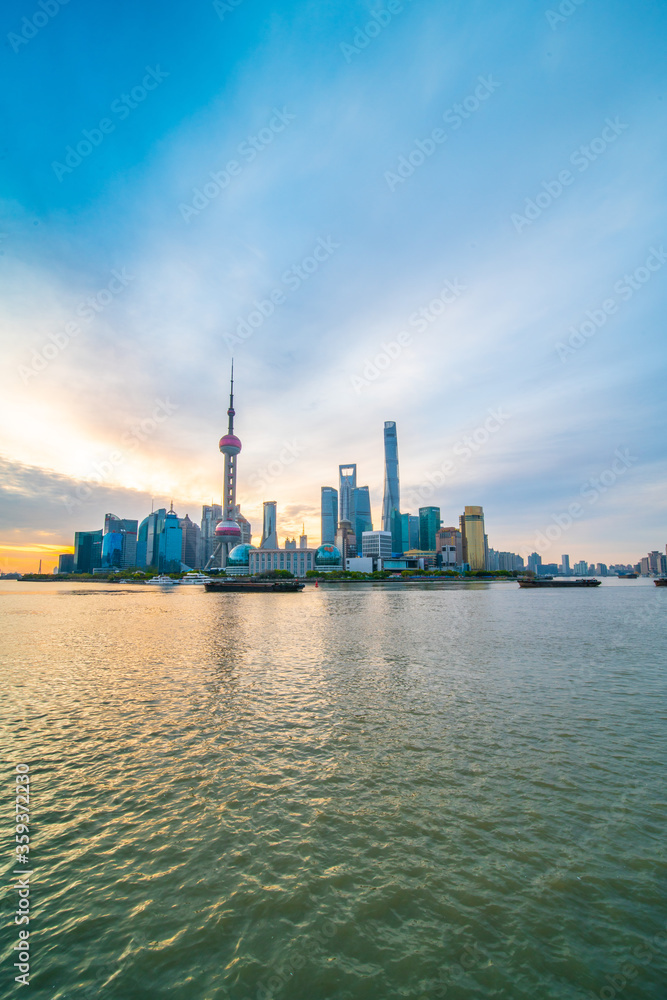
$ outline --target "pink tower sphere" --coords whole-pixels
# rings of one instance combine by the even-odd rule
[[[216,537],[231,540],[238,540],[241,536],[241,530],[238,524],[232,521],[220,521],[217,525],[214,532]]]
[[[238,455],[240,452],[242,447],[240,439],[235,434],[227,434],[220,439],[219,445],[219,449],[223,454],[232,455]]]

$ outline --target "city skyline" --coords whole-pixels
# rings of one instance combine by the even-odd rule
[[[174,14],[148,0],[141,20],[121,2],[109,29],[104,6],[66,6],[28,39],[22,37],[19,12],[5,11],[9,83],[33,109],[27,118],[8,108],[0,252],[4,370],[0,569],[31,568],[68,547],[75,530],[99,527],[106,512],[141,520],[154,502],[198,521],[201,504],[221,502],[219,468],[212,458],[223,422],[227,371],[233,353],[245,396],[238,498],[257,535],[263,500],[276,499],[285,532],[317,535],[321,484],[334,485],[341,462],[356,463],[369,487],[374,526],[382,524],[382,425],[389,418],[400,426],[402,508],[417,514],[413,495],[443,477],[422,505],[438,505],[451,525],[467,504],[482,505],[495,549],[557,557],[564,541],[573,558],[629,563],[665,543],[665,376],[662,307],[666,202],[661,169],[667,109],[660,43],[667,15],[659,7],[637,14],[614,1],[601,11],[585,4],[556,22],[527,2],[506,3],[490,12],[407,3],[383,25],[362,1],[334,10],[299,4],[279,13],[263,0],[239,4],[221,17],[213,3]],[[561,533],[547,550],[536,542],[554,525]],[[71,53],[87,53],[85,69],[71,63]]]
[[[278,524],[277,547],[283,548],[286,540],[299,534],[298,525],[299,519],[309,537],[320,537],[321,517],[321,501],[316,505],[295,502],[294,498],[282,508],[280,502],[263,500],[256,504],[249,503],[241,513],[243,501],[243,474],[238,505],[235,489],[233,498],[237,516],[250,521],[257,546],[261,545],[268,509],[273,511],[272,518],[275,525],[277,507],[281,509]],[[555,555],[561,540],[568,537],[568,532],[577,525],[577,518],[581,517],[584,505],[575,503],[577,511],[571,506],[559,514],[554,514],[533,539],[518,547],[489,543],[495,551],[515,551],[527,561],[529,555],[537,549],[544,563],[560,563],[560,555]],[[357,486],[357,463],[343,463],[338,466],[339,481],[338,498],[339,515],[344,504],[343,473],[349,475],[351,485],[349,502],[354,495],[362,493],[371,500],[371,518],[377,526],[383,522],[387,489],[387,432],[390,427],[390,440],[396,445],[397,421],[383,421],[382,445],[377,448],[381,455],[381,483],[370,488]],[[28,562],[21,567],[19,558],[4,554],[0,572],[33,572],[40,560],[56,559],[60,554],[74,551],[74,545],[65,541],[62,545],[27,545],[22,553]],[[404,495],[419,505],[401,513],[418,517],[419,510],[435,506],[428,501],[432,496],[440,497],[447,488],[441,484],[448,468],[444,464],[429,474],[416,486],[409,487]],[[66,497],[63,505],[69,510],[82,512],[93,507],[96,500],[106,494],[105,484],[93,481],[84,485],[82,494]],[[591,554],[589,550],[588,555],[580,553],[572,557],[572,563],[599,564],[601,554],[607,558],[603,565],[634,565],[644,557],[644,553],[631,553],[627,557],[611,556],[607,552]],[[202,503],[188,504],[181,504],[181,518],[192,517],[196,524],[208,508]],[[282,474],[293,461],[297,448],[283,448],[282,460],[275,461]],[[605,492],[614,484],[607,478],[585,484],[588,495],[595,491]],[[618,452],[615,465],[609,472],[615,477],[623,473],[617,471],[629,465],[628,457]],[[224,492],[229,492],[228,505],[232,502],[232,494],[225,485],[228,479],[227,464],[231,458],[223,454],[224,465],[221,498],[224,502]],[[462,515],[447,511],[447,516],[442,515],[442,523],[458,524]],[[465,436],[461,443],[463,447],[473,449],[481,439],[474,436]],[[233,428],[233,381],[227,413],[229,424]],[[275,475],[277,469],[269,464],[267,470],[277,484],[280,477]],[[212,499],[212,508],[224,511],[224,504]],[[161,501],[151,496],[151,508],[160,506]],[[75,530],[81,531],[98,530],[94,528],[82,529],[80,522]],[[321,486],[309,488],[309,495],[316,489],[321,495]],[[211,555],[220,547],[214,539]],[[464,503],[465,510],[478,509]],[[492,428],[484,427],[487,438]],[[645,551],[654,551],[654,545],[649,545]],[[234,437],[235,451],[240,442]],[[2,547],[11,554],[12,546]],[[173,497],[168,502],[173,509]],[[251,477],[260,478],[256,471]],[[140,499],[134,495],[135,505]],[[112,496],[119,491],[110,490]],[[105,509],[104,518],[110,516]],[[142,520],[140,513],[136,519]]]

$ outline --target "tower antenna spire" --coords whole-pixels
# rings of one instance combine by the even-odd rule
[[[228,434],[233,434],[233,420],[235,413],[233,400],[234,386],[234,375],[233,360],[232,358],[231,367],[230,394],[230,400],[228,412],[229,421],[228,422]]]

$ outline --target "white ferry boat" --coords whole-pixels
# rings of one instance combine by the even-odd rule
[[[147,585],[153,585],[164,586],[177,585],[179,581],[171,579],[170,577],[164,574],[160,575],[152,578],[147,581]]]
[[[212,578],[200,572],[192,571],[185,574],[181,579],[180,583],[187,585],[203,585],[212,581]]]

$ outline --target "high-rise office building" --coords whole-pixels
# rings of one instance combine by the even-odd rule
[[[357,541],[357,548],[359,548],[360,542],[363,532],[372,531],[373,529],[371,510],[370,492],[368,486],[356,487],[353,492],[353,501],[354,517],[351,519],[353,528]]]
[[[471,571],[478,571],[486,569],[488,545],[484,530],[484,521],[483,508],[479,506],[466,506],[460,518],[460,523],[464,560],[470,567]]]
[[[390,559],[392,555],[392,539],[391,532],[382,530],[384,531],[370,531],[364,532],[361,541],[361,555],[364,557],[371,556],[383,559]]]
[[[539,574],[539,569],[542,564],[542,557],[536,552],[532,552],[528,557],[528,561],[527,566],[528,570],[536,574]]]
[[[206,566],[214,553],[217,542],[215,535],[215,528],[219,522],[223,519],[223,510],[221,504],[202,505],[202,515],[200,529],[200,550],[197,565],[202,567]]]
[[[241,512],[241,508],[238,503],[235,508],[234,518],[241,531],[241,539],[240,544],[246,544],[250,545],[252,542],[252,527],[250,522],[245,518]]]
[[[302,532],[299,538],[299,549],[308,549],[308,540],[307,536],[305,532],[305,522],[302,526]]]
[[[422,551],[436,551],[436,535],[441,525],[440,511],[440,507],[424,507],[419,509],[419,549]]]
[[[452,526],[442,527],[436,532],[436,551],[442,552],[447,551],[447,563],[450,564],[460,565],[464,562],[463,557],[462,536],[461,531]]]
[[[382,530],[394,533],[395,525],[394,512],[400,512],[400,496],[397,433],[395,421],[384,421],[384,445],[385,467],[384,489],[382,523]],[[392,544],[397,540],[394,536]]]
[[[58,574],[64,574],[73,573],[75,569],[75,559],[74,554],[59,554],[58,559]]]
[[[118,569],[126,569],[137,565],[137,534],[138,524],[137,520],[118,518],[115,514],[107,513],[105,517],[101,554],[101,568]]]
[[[138,544],[137,565],[142,567],[157,569],[159,560],[159,548],[160,536],[163,530],[166,513],[166,508],[161,508],[153,511],[142,522],[139,528],[139,540]],[[145,549],[144,546],[144,534],[145,536]]]
[[[262,537],[260,545],[260,549],[278,549],[277,526],[277,501],[265,501],[263,505],[263,528]]]
[[[180,520],[180,525],[182,537],[181,562],[191,570],[200,566],[199,560],[201,548],[200,543],[200,528],[187,516]]]
[[[171,509],[161,508],[147,516],[139,527],[137,550],[137,565],[142,568],[151,568],[163,573],[176,573],[180,571],[182,561],[183,533],[180,520],[172,505]]]
[[[561,563],[559,569],[561,575],[565,576],[569,576],[571,573],[570,562],[570,558],[568,554],[563,554],[561,557]]]
[[[178,573],[181,569],[181,556],[183,544],[181,522],[172,505],[170,510],[166,512],[158,544],[158,558],[157,567],[160,573]]]
[[[339,521],[350,521],[353,525],[355,512],[354,507],[354,491],[356,488],[357,468],[356,464],[339,466]]]
[[[101,555],[103,532],[101,528],[96,531],[75,532],[75,551],[74,556],[76,573],[92,573],[94,569],[101,568]]]
[[[338,492],[335,488],[325,486],[321,488],[321,544],[334,544],[336,536],[338,524]]]
[[[357,548],[357,544],[350,521],[342,518],[339,522],[336,538],[335,547],[341,555],[342,559],[342,565],[344,568],[347,559],[356,556]]]
[[[658,575],[660,572],[660,562],[661,552],[655,550],[648,553],[649,573]]]
[[[410,515],[393,510],[391,520],[392,550],[394,555],[400,555],[409,550],[411,547],[418,548],[418,531],[416,538],[414,547],[410,545],[410,534],[409,527]]]
[[[404,551],[420,549],[420,520],[418,515],[408,515],[409,539],[409,543],[407,547]]]

